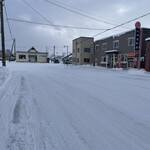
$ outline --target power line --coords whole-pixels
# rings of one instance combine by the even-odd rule
[[[57,27],[68,28],[75,29],[79,29],[83,30],[81,29],[86,30],[107,30],[105,29],[91,28],[85,27],[78,27],[68,26],[60,25],[56,25],[52,24],[54,25],[42,23],[30,21],[17,19],[12,18],[8,18],[8,20],[19,22],[26,23],[34,24],[41,25],[52,26]]]
[[[149,15],[150,15],[150,11],[149,13],[142,15],[133,19],[121,24],[106,30],[95,35],[92,37],[95,37],[106,32],[117,28],[129,23],[141,18],[145,17]]]
[[[100,20],[100,19],[99,20],[101,22],[105,23],[105,24],[109,24],[109,25],[116,25],[119,24],[116,21],[114,21],[115,20],[109,19],[111,22],[105,21],[106,19],[104,19],[104,17],[101,16],[97,16],[95,14],[90,13],[90,16],[92,15],[92,16],[94,16],[94,18],[97,18],[98,17],[98,18],[103,18],[103,19]],[[52,0],[60,4],[70,8],[69,7],[75,10],[78,10],[79,11],[87,14],[88,13],[89,14],[89,12],[86,11],[84,11],[78,8],[76,8],[72,6],[67,4],[65,4],[56,0]],[[123,27],[127,29],[132,29],[128,27]],[[112,22],[114,22],[113,24]],[[54,2],[53,2],[54,3]],[[106,18],[106,17],[105,17]],[[108,20],[108,19],[107,19]]]
[[[4,5],[6,17],[7,22],[10,35],[12,40],[14,39],[13,36],[10,25],[8,18],[8,15],[5,3],[4,4]]]
[[[113,26],[117,24],[112,23],[99,19],[95,17],[93,17],[83,13],[77,11],[66,7],[56,3],[49,0],[43,0],[51,4],[66,10],[79,15],[93,20],[103,23],[110,25],[114,25]]]
[[[50,24],[54,26],[55,28],[59,30],[63,33],[73,38],[75,38],[73,36],[66,33],[58,27],[55,26],[46,18],[36,10],[28,3],[24,0],[21,0],[29,7],[41,17]]]

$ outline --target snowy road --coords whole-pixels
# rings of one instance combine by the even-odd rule
[[[54,64],[7,63],[7,69],[3,68],[0,68],[0,150],[149,150],[150,148],[150,74],[143,71],[130,70],[130,71],[113,70],[111,69],[86,67],[67,66]]]

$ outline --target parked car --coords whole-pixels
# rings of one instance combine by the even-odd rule
[[[59,60],[55,59],[54,62],[55,63],[59,63]]]

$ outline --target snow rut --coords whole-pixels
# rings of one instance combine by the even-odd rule
[[[27,92],[28,88],[24,77],[18,77],[20,78],[18,83],[16,80],[17,84],[15,84],[16,88],[15,91],[13,91],[12,95],[9,100],[9,125],[8,134],[7,149],[10,150],[34,150],[35,148],[34,143],[34,139],[33,134],[34,126],[32,122],[31,112],[30,107],[28,101],[29,98]]]

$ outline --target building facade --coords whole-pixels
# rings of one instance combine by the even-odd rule
[[[91,51],[90,53],[91,47],[91,43],[93,43],[94,39],[95,38],[89,37],[80,37],[78,38],[73,40],[73,44],[72,44],[73,46],[72,51],[73,49],[72,54],[72,64],[81,65],[91,64],[92,63],[91,56]]]
[[[132,30],[127,32],[119,35],[112,36],[104,39],[99,40],[94,42],[93,46],[91,49],[92,64],[96,65],[97,66],[104,66],[112,68],[118,67],[118,65],[123,68],[137,67],[137,59],[134,48],[135,46],[135,30]],[[145,39],[150,36],[150,29],[144,28],[141,29],[142,34],[142,38],[141,55],[141,68],[144,68],[145,66],[145,56],[146,44]]]
[[[32,48],[27,51],[28,52],[18,51],[16,53],[16,62],[34,62],[43,63],[47,63],[48,61],[47,62],[48,58],[48,53],[46,52],[38,52],[33,46]]]
[[[149,38],[147,39],[146,40],[146,53],[145,66],[145,70],[150,72],[150,38]]]

